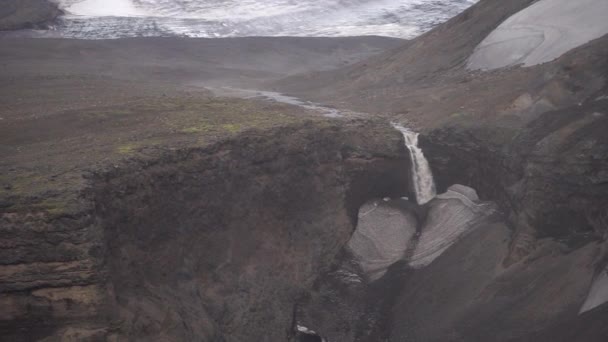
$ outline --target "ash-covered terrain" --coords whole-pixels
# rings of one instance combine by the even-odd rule
[[[12,10],[0,14],[0,44],[0,341],[312,341],[351,342],[467,341],[602,342],[608,340],[608,172],[608,30],[604,0],[569,2],[559,0],[401,1],[272,2],[192,1],[109,1],[105,7],[95,0],[50,2],[11,2]],[[248,35],[326,35],[373,35],[351,37],[252,37]],[[215,35],[233,38],[190,38]],[[383,34],[412,39],[378,37]]]

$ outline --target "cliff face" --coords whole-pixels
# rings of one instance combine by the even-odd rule
[[[486,0],[478,3],[458,16],[402,47],[375,57],[356,66],[332,71],[333,81],[314,83],[326,76],[289,77],[276,85],[297,93],[353,108],[364,108],[427,133],[425,144],[442,190],[455,183],[473,186],[484,199],[498,201],[509,216],[517,235],[511,262],[531,249],[535,238],[550,237],[575,245],[602,237],[605,227],[602,210],[608,195],[604,185],[605,139],[601,129],[605,128],[608,35],[566,53],[555,61],[532,67],[501,69],[488,72],[473,72],[466,69],[466,62],[478,43],[507,18],[530,5],[532,1],[514,1],[510,2]]]
[[[533,248],[533,241],[538,238],[550,237],[577,246],[592,241],[605,239],[608,232],[607,217],[608,181],[606,171],[608,167],[608,141],[605,133],[608,128],[608,102],[599,97],[586,103],[546,113],[528,124],[514,136],[506,139],[486,128],[465,128],[454,126],[433,131],[421,142],[429,152],[431,163],[441,188],[456,183],[468,184],[479,190],[482,197],[496,199],[509,215],[518,235],[515,239],[511,256],[516,260]]]
[[[236,139],[218,143],[207,148],[174,151],[153,160],[133,161],[91,178],[89,187],[82,194],[82,212],[53,218],[48,212],[2,213],[2,259],[0,287],[3,310],[0,323],[3,338],[7,340],[91,340],[117,338],[132,340],[274,341],[285,340],[293,334],[293,309],[298,298],[310,288],[315,278],[329,266],[354,229],[358,207],[370,197],[405,194],[408,164],[400,134],[388,125],[365,123],[306,123],[262,133],[246,133]]]
[[[302,323],[329,339],[344,341],[551,341],[564,337],[605,340],[605,305],[578,316],[597,271],[605,268],[608,232],[608,87],[608,37],[596,40],[551,63],[530,68],[471,73],[464,69],[465,61],[478,42],[509,15],[530,4],[532,0],[504,1],[485,0],[450,22],[395,51],[351,67],[297,84],[321,97],[350,101],[350,106],[388,112],[391,119],[424,129],[420,142],[442,192],[455,183],[475,187],[482,200],[495,200],[506,217],[487,217],[423,269],[411,270],[404,261],[418,254],[398,237],[385,246],[396,249],[382,266],[383,277],[372,283],[365,282],[343,249],[355,227],[359,207],[370,198],[405,195],[410,163],[399,133],[386,124],[343,120],[302,122],[308,111],[283,105],[228,99],[200,99],[200,95],[172,98],[158,81],[165,72],[117,87],[114,79],[94,81],[82,76],[37,75],[18,86],[30,74],[28,60],[9,53],[11,80],[5,83],[7,107],[0,161],[0,336],[5,340],[282,341],[297,339],[295,323]],[[406,217],[417,224],[413,247],[442,240],[442,229],[454,224],[455,219],[438,220],[428,239],[419,230],[451,210],[440,197],[425,208],[410,204]],[[106,74],[67,58],[54,61],[44,48],[37,62],[41,70],[70,70],[76,67],[110,76],[123,74],[120,68]],[[165,70],[177,80],[189,80],[201,59],[192,57],[203,45],[187,43],[177,54],[198,61],[187,69]],[[64,42],[50,50],[68,54],[85,49],[136,44],[128,40],[122,43]],[[117,99],[143,89],[159,98],[122,99],[129,106],[116,105]],[[85,177],[82,170],[101,162],[106,169]],[[338,73],[338,83],[317,86]],[[402,234],[400,224],[386,236]],[[372,218],[369,231],[384,220]]]
[[[57,5],[47,0],[3,0],[0,10],[0,31],[6,31],[24,29],[34,29],[47,28],[49,24],[61,14],[61,10],[58,9]]]
[[[390,337],[395,340],[454,341],[604,341],[607,332],[599,322],[605,321],[606,305],[579,316],[595,275],[605,267],[608,226],[608,191],[606,173],[608,166],[608,141],[605,133],[608,128],[608,103],[601,93],[581,104],[542,114],[515,132],[512,127],[481,125],[453,125],[433,130],[421,138],[421,145],[430,161],[440,192],[453,183],[466,184],[476,188],[482,198],[496,200],[506,217],[504,222],[484,227],[451,248],[440,258],[428,267],[406,277],[401,283],[391,318]]]
[[[366,335],[371,342],[386,339],[397,341],[551,341],[565,339],[560,332],[572,340],[605,340],[606,332],[597,324],[605,315],[605,296],[597,300],[604,305],[579,317],[579,312],[589,293],[594,276],[606,266],[606,241],[608,230],[608,191],[606,177],[608,166],[607,115],[608,35],[568,52],[553,62],[526,68],[510,68],[481,73],[466,70],[466,62],[477,44],[506,18],[534,2],[530,1],[486,1],[479,3],[449,22],[397,49],[356,65],[328,73],[291,77],[275,84],[280,89],[338,106],[373,112],[422,131],[420,143],[430,163],[441,193],[454,184],[464,184],[476,189],[482,199],[496,201],[505,217],[493,224],[489,223],[455,245],[425,269],[405,273],[397,263],[383,291],[384,297],[373,297],[371,301],[388,303],[380,313],[385,319],[381,337]],[[349,326],[338,320],[334,327]],[[348,317],[349,310],[341,309],[342,315]],[[566,331],[562,326],[571,328],[577,332]],[[357,292],[350,297],[363,297]]]

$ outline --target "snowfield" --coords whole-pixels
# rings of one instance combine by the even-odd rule
[[[608,33],[608,0],[541,0],[509,18],[496,29],[478,46],[468,62],[469,69],[478,70],[489,70],[517,65],[530,66],[551,61],[573,49]]]

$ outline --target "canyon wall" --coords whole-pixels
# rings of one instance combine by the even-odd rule
[[[515,239],[511,256],[514,262],[531,250],[535,239],[549,237],[576,246],[581,246],[588,242],[605,239],[608,232],[607,212],[608,204],[608,138],[605,133],[608,128],[608,101],[598,97],[585,103],[543,114],[513,135],[508,134],[508,128],[492,127],[479,128],[452,126],[433,131],[420,142],[428,152],[430,161],[441,189],[455,183],[467,184],[477,189],[483,198],[496,200],[509,217],[518,235]]]
[[[82,196],[82,212],[66,217],[54,217],[48,212],[2,213],[2,264],[0,268],[0,286],[3,311],[0,322],[3,339],[11,341],[100,340],[122,339],[148,341],[279,341],[293,337],[293,312],[295,303],[310,287],[320,273],[329,268],[355,228],[358,207],[371,197],[406,194],[409,163],[400,134],[388,125],[362,122],[321,123],[300,124],[264,132],[248,132],[236,139],[221,142],[206,148],[169,151],[164,156],[150,160],[131,160],[94,175]]]

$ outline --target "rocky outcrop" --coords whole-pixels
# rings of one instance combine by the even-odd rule
[[[24,29],[46,29],[62,12],[55,3],[45,0],[3,0],[0,10],[0,31],[6,31]]]
[[[503,266],[504,257],[509,253],[510,230],[498,221],[485,225],[454,245],[427,267],[405,276],[402,280],[392,312],[388,331],[391,341],[516,341],[525,339],[557,322],[576,318],[589,288],[601,248],[596,244],[591,244],[579,249],[569,251],[561,245],[547,239],[542,241],[527,262],[514,264],[507,268]],[[531,339],[531,341],[549,342],[553,339]]]
[[[0,298],[3,309],[0,318],[0,336],[7,341],[103,340],[115,338],[133,341],[280,341],[294,336],[293,311],[297,299],[310,288],[319,274],[328,269],[354,229],[359,206],[370,198],[387,195],[404,196],[409,165],[400,134],[388,125],[369,123],[319,123],[300,124],[267,131],[245,133],[238,138],[207,147],[172,151],[151,160],[131,160],[91,177],[82,197],[82,212],[54,217],[50,212],[3,212],[1,226],[2,263],[0,267]]]
[[[348,250],[354,257],[367,279],[374,281],[382,277],[393,264],[400,261],[413,268],[425,268],[455,243],[467,235],[482,222],[495,212],[495,206],[491,203],[480,202],[474,189],[459,184],[449,187],[445,193],[438,195],[424,207],[418,206],[405,199],[395,199],[373,200],[360,207],[357,227],[348,243]]]
[[[472,186],[480,192],[481,197],[495,199],[509,215],[517,233],[513,247],[512,256],[515,260],[529,252],[536,238],[549,237],[578,246],[590,241],[605,239],[608,232],[606,221],[608,198],[607,176],[605,171],[608,167],[608,142],[605,132],[608,127],[608,101],[600,98],[583,104],[544,114],[529,124],[517,134],[511,137],[507,134],[494,134],[489,127],[468,129],[455,126],[434,131],[420,142],[427,151],[440,188],[458,182]]]
[[[400,318],[393,315],[393,305],[403,288],[408,286],[408,278],[437,260],[453,246],[464,240],[477,229],[485,229],[496,220],[491,216],[494,212],[492,203],[483,203],[478,200],[475,190],[461,185],[454,185],[445,193],[438,196],[426,205],[420,206],[404,198],[375,200],[368,202],[360,208],[357,227],[335,267],[321,276],[312,290],[299,301],[296,317],[297,322],[311,328],[330,341],[380,341],[389,338],[390,323]]]
[[[519,129],[501,123],[470,125],[454,123],[421,136],[420,143],[430,163],[440,192],[456,182],[477,188],[481,198],[495,200],[506,215],[507,225],[497,222],[476,231],[451,247],[428,266],[402,278],[387,329],[391,340],[434,341],[537,341],[572,340],[599,341],[606,337],[606,331],[600,323],[605,314],[603,275],[607,231],[608,191],[605,172],[608,167],[608,142],[606,138],[608,102],[601,91],[585,102],[542,114]],[[581,308],[587,309],[599,305],[580,316]]]
[[[387,200],[373,200],[360,207],[357,227],[348,243],[348,248],[361,268],[365,276],[371,280],[376,280],[382,277],[391,265],[403,259],[407,250],[418,231],[418,220],[414,211],[407,208],[411,206],[405,199]]]
[[[552,62],[527,68],[515,68],[483,72],[470,72],[464,67],[474,48],[505,19],[530,5],[533,1],[486,1],[480,2],[456,18],[397,49],[356,65],[326,74],[284,79],[275,86],[304,97],[341,106],[374,112],[421,130],[420,145],[430,163],[440,194],[453,184],[462,184],[477,189],[480,199],[496,201],[505,219],[488,223],[453,245],[426,267],[412,272],[390,272],[404,267],[395,263],[376,284],[383,296],[370,295],[369,288],[358,284],[340,285],[330,276],[307,303],[306,324],[331,339],[343,341],[382,341],[537,341],[567,340],[554,331],[561,331],[572,340],[602,340],[606,331],[599,322],[606,317],[605,304],[577,316],[586,300],[592,297],[593,304],[604,302],[600,271],[606,268],[606,241],[608,229],[608,191],[605,171],[608,167],[608,141],[605,133],[608,128],[607,35],[569,52]],[[578,333],[561,329],[562,323]],[[331,315],[349,318],[332,321]]]
[[[421,247],[430,247],[429,252],[439,251],[430,264],[414,269],[407,265],[408,252],[400,251],[405,258],[387,267],[382,278],[367,280],[365,262],[361,263],[361,248],[355,253],[344,253],[336,267],[320,277],[313,289],[300,300],[296,311],[297,322],[311,328],[330,341],[464,341],[552,341],[558,336],[553,332],[560,321],[577,327],[578,335],[567,334],[572,337],[585,336],[594,341],[602,336],[601,314],[593,313],[594,318],[586,323],[577,316],[591,286],[597,265],[601,263],[605,248],[599,243],[591,243],[579,248],[570,248],[552,239],[540,239],[526,261],[505,266],[504,260],[510,253],[512,232],[502,220],[500,215],[484,216],[470,222],[470,229],[453,240],[445,227],[458,223],[463,205],[454,199],[437,198],[428,204],[437,206],[453,206],[443,211],[430,212],[426,222],[434,223],[433,215],[452,218],[448,224],[439,225],[429,232],[436,242],[451,243],[448,249],[433,249],[442,244],[416,243]],[[409,209],[395,207],[397,203],[381,201],[375,211],[389,213],[380,223],[398,223],[406,217],[401,211]],[[392,227],[387,231],[378,225],[373,233],[368,223],[363,226],[368,234],[362,238],[372,239],[385,238],[400,239],[396,235],[397,227]],[[388,245],[394,252],[397,242],[385,240],[367,244],[363,251],[373,258],[380,254],[369,247]],[[586,325],[594,332],[583,332]]]
[[[494,204],[488,202],[484,203],[480,201],[474,189],[458,184],[449,187],[446,192],[437,196],[429,205],[428,212],[419,236],[408,257],[409,265],[414,268],[422,268],[428,266],[454,244],[469,234],[495,212]]]

